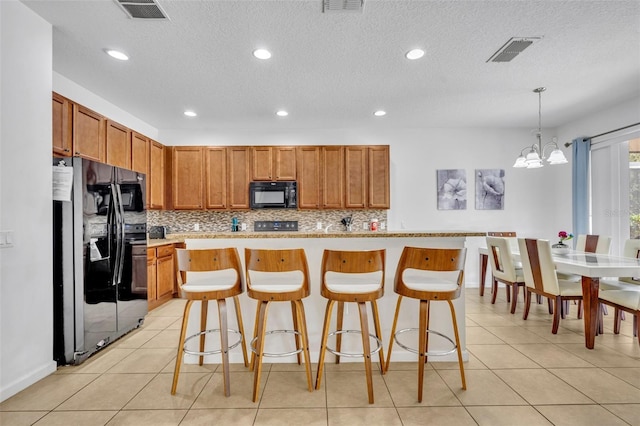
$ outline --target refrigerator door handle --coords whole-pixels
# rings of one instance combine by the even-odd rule
[[[119,212],[118,217],[119,234],[117,239],[119,250],[118,260],[117,277],[117,284],[121,284],[122,280],[122,276],[125,260],[125,249],[124,245],[125,237],[124,209],[122,199],[122,195],[120,185],[116,183],[114,184],[117,194],[117,203],[116,210]]]
[[[113,210],[114,225],[115,229],[113,237],[112,237],[115,244],[116,251],[115,256],[114,266],[112,274],[112,285],[115,286],[119,284],[120,280],[120,269],[122,245],[120,211],[118,207],[119,201],[119,192],[117,189],[116,184],[112,183],[111,186],[111,202]]]

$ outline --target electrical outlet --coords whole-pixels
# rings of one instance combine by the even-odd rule
[[[323,229],[322,224],[322,222],[317,222],[316,229],[320,230]]]
[[[199,223],[195,223],[194,226],[194,231],[198,231],[200,230],[200,226]]]

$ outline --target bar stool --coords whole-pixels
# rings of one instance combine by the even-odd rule
[[[305,314],[302,299],[310,295],[309,275],[307,259],[303,249],[255,249],[245,248],[245,263],[247,283],[247,293],[249,297],[258,301],[253,336],[250,346],[252,352],[251,359],[251,368],[254,372],[253,402],[257,402],[259,389],[263,357],[268,356],[275,357],[297,355],[299,365],[301,363],[300,354],[303,352],[309,392],[313,391],[308,344],[308,339]],[[276,330],[266,331],[269,302],[281,302],[286,300],[291,303],[293,322],[293,330]],[[295,337],[296,350],[282,353],[264,353],[265,336],[276,333],[293,333]]]
[[[394,339],[403,348],[419,355],[418,364],[418,402],[422,402],[424,367],[428,356],[442,356],[457,352],[462,385],[462,390],[466,389],[466,384],[455,309],[451,300],[457,299],[460,295],[463,282],[466,253],[466,248],[453,249],[404,247],[396,271],[394,289],[398,296],[387,357],[386,370],[389,369]],[[455,339],[455,343],[450,337],[429,328],[429,304],[436,301],[446,301],[450,308]],[[408,328],[396,332],[397,321],[403,296],[420,300],[419,328]],[[428,351],[428,332],[442,337],[450,342],[453,346],[452,350]],[[417,350],[404,345],[398,340],[398,336],[404,332],[417,330],[419,334]]]
[[[177,276],[182,299],[187,299],[184,311],[177,354],[171,393],[175,394],[178,382],[179,373],[184,353],[199,356],[199,365],[203,365],[203,359],[205,355],[221,354],[223,369],[225,397],[230,395],[229,358],[228,351],[241,344],[245,367],[248,363],[243,323],[238,295],[244,291],[243,275],[239,256],[235,248],[224,248],[222,249],[201,249],[197,250],[183,249],[176,249],[178,268]],[[201,301],[200,332],[188,337],[186,335],[189,315],[192,304],[197,301]],[[207,321],[208,301],[217,300],[219,319],[219,329],[206,329]],[[233,298],[237,320],[238,330],[228,329],[226,301],[229,297]],[[219,350],[205,351],[205,337],[207,333],[219,332],[221,345]],[[191,340],[199,337],[199,350],[195,351],[187,348],[187,343]],[[228,333],[233,333],[239,335],[238,341],[229,345]],[[186,282],[182,281],[186,275]]]
[[[384,293],[385,267],[385,259],[386,249],[367,251],[344,251],[324,250],[321,268],[321,295],[328,299],[326,309],[322,335],[315,389],[320,389],[326,351],[333,353],[336,357],[336,363],[339,363],[341,356],[350,357],[364,357],[369,404],[374,403],[371,359],[371,355],[379,352],[381,373],[384,374],[384,359],[381,330],[376,300],[382,297]],[[343,323],[344,302],[353,302],[358,304],[361,330],[343,330]],[[341,336],[346,333],[360,333],[362,338],[362,352],[358,353],[341,352]],[[337,323],[337,331],[329,332],[332,310],[335,302],[338,302]],[[369,333],[369,322],[365,303],[370,301],[375,331],[375,335]],[[329,336],[336,336],[336,349],[327,347],[327,340]],[[376,347],[371,351],[370,338],[375,339]]]

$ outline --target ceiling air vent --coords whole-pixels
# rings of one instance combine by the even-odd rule
[[[364,7],[364,0],[323,0],[323,13],[349,12],[362,12]]]
[[[515,58],[519,54],[536,41],[540,40],[542,37],[514,37],[509,40],[485,62],[509,62]]]
[[[153,0],[115,0],[118,5],[124,10],[128,17],[134,19],[157,20],[169,19],[159,5]]]

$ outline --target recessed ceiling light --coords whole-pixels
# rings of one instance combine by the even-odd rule
[[[119,60],[124,61],[128,60],[129,58],[125,53],[115,50],[105,49],[107,50],[105,50],[108,55],[114,58]]]
[[[185,112],[184,110],[184,115],[188,117],[196,117],[197,115],[197,113],[191,110],[186,110]]]
[[[414,60],[418,59],[424,56],[425,52],[421,49],[413,49],[409,51],[405,55],[407,59]]]
[[[374,116],[375,116],[379,117],[384,116],[386,115],[386,111],[382,110],[378,110],[374,112]]]
[[[281,117],[285,117],[288,116],[288,112],[284,110],[279,110],[276,112],[276,116],[277,115]]]
[[[271,58],[271,52],[265,49],[257,49],[253,51],[253,54],[256,58],[265,60]]]

